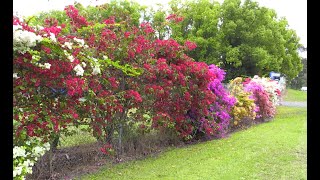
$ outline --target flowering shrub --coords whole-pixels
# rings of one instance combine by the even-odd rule
[[[124,75],[131,76],[141,75],[141,71],[127,64],[122,65],[117,61],[113,61],[105,56],[95,56],[97,47],[91,44],[88,45],[86,39],[76,33],[72,34],[65,34],[62,27],[55,25],[49,25],[38,29],[29,26],[14,16],[13,23],[14,38],[13,79],[14,109],[21,109],[21,111],[14,111],[14,118],[19,122],[15,131],[15,135],[20,142],[24,142],[29,137],[41,137],[43,142],[49,142],[52,144],[54,140],[62,131],[66,131],[68,125],[78,125],[82,123],[89,123],[94,129],[97,124],[103,125],[122,109],[119,99],[124,97],[124,91],[116,91],[112,93],[114,89],[118,87],[118,81],[109,75],[118,68]],[[71,27],[74,29],[88,25],[80,16],[72,6],[66,8],[66,10],[74,22]],[[135,91],[129,90],[127,94],[130,102],[141,102],[139,95]],[[90,122],[85,122],[83,118],[89,118]],[[134,97],[132,101],[130,96]]]
[[[232,108],[231,114],[233,122],[229,125],[232,127],[239,127],[243,126],[242,120],[254,120],[256,117],[256,111],[257,111],[255,103],[253,98],[252,97],[252,92],[249,92],[245,91],[242,83],[243,79],[240,77],[238,77],[230,81],[229,88],[230,93],[236,98],[236,102],[234,106]]]
[[[280,105],[279,104],[281,97],[282,92],[284,87],[283,85],[280,85],[278,81],[272,80],[269,78],[262,77],[262,78],[256,76],[250,80],[254,82],[255,82],[263,86],[265,90],[269,93],[270,98],[274,106]]]
[[[209,67],[205,63],[195,62],[190,58],[184,55],[178,56],[184,48],[173,40],[169,39],[170,40],[157,40],[158,46],[160,46],[160,53],[156,54],[159,58],[154,65],[150,64],[145,64],[146,85],[145,92],[148,99],[155,99],[144,108],[153,114],[153,128],[174,128],[178,132],[179,136],[185,139],[192,139],[200,129],[199,122],[203,120],[200,118],[209,115],[209,107],[215,100],[215,95],[208,88],[208,84],[215,78],[214,74],[209,71]],[[190,118],[187,113],[190,109],[195,115],[194,119]],[[204,132],[209,135],[214,133],[208,130]],[[169,46],[166,48],[162,48],[162,46]],[[164,60],[164,55],[168,57]],[[159,83],[154,84],[155,81]]]
[[[188,109],[194,108],[195,113],[199,115],[195,121],[201,121],[200,117],[209,115],[209,107],[215,100],[215,95],[208,88],[208,84],[215,79],[215,75],[209,71],[209,67],[205,63],[197,62],[185,55],[183,51],[195,49],[196,45],[192,41],[180,46],[174,39],[163,40],[157,39],[153,30],[149,23],[143,23],[138,27],[129,25],[130,19],[117,23],[113,16],[100,23],[87,21],[73,6],[66,6],[65,11],[70,20],[67,31],[52,18],[42,27],[38,28],[30,26],[14,17],[14,35],[15,43],[13,65],[14,63],[14,98],[13,107],[24,109],[20,116],[14,112],[15,117],[20,123],[16,131],[16,136],[20,138],[27,137],[41,137],[43,141],[53,143],[54,139],[62,132],[67,131],[68,125],[90,124],[95,136],[112,145],[113,132],[118,131],[119,137],[122,131],[121,127],[125,126],[129,109],[136,108],[137,112],[132,116],[138,121],[143,121],[142,115],[149,113],[152,119],[153,128],[158,129],[162,127],[174,128],[181,138],[192,138],[192,134],[195,130],[194,123],[186,116]],[[16,31],[26,32],[28,33],[17,33]]]
[[[256,76],[252,79],[248,78],[243,82],[244,84],[244,89],[249,92],[252,92],[252,96],[255,100],[255,104],[257,105],[257,118],[262,118],[263,120],[274,117],[276,110],[276,105],[278,105],[281,94],[280,90],[277,86],[277,83],[271,80],[267,80],[266,78],[260,78]]]
[[[265,91],[264,87],[263,86],[259,84],[254,82],[251,82],[245,85],[245,90],[249,92],[252,92],[252,98],[254,98],[256,106],[257,106],[257,114],[256,118],[260,118],[264,119],[273,117],[275,113],[275,108],[273,105],[271,99],[270,101],[269,93]]]
[[[82,95],[85,84],[83,77],[83,70],[79,61],[74,58],[68,51],[69,47],[62,47],[68,42],[60,42],[68,38],[59,38],[59,28],[45,28],[38,31],[21,22],[17,19],[14,19],[14,31],[28,32],[29,37],[23,36],[19,36],[22,34],[15,34],[13,39],[20,39],[20,42],[37,42],[35,46],[33,43],[17,44],[18,49],[14,49],[14,77],[13,81],[14,85],[14,99],[13,106],[22,110],[20,114],[14,111],[14,118],[20,122],[15,132],[16,136],[22,139],[28,139],[24,136],[33,137],[41,137],[44,142],[51,141],[60,130],[65,129],[67,125],[73,122],[73,118],[78,119],[78,114],[75,108],[74,102],[78,97]],[[41,36],[37,41],[32,38]]]
[[[14,146],[13,149],[13,175],[14,179],[25,179],[25,176],[32,173],[32,168],[33,166],[40,157],[44,155],[46,151],[48,151],[50,147],[50,143],[45,143],[43,144],[40,139],[36,138],[32,138],[31,140],[27,141],[26,141],[24,146]]]
[[[230,118],[231,118],[229,113],[231,112],[232,108],[236,102],[236,99],[228,93],[228,92],[223,86],[222,82],[225,76],[225,72],[221,69],[214,65],[209,65],[209,72],[214,75],[215,78],[209,83],[208,88],[216,97],[215,101],[211,104],[209,110],[209,114],[207,118],[202,117],[200,122],[198,125],[198,130],[202,132],[207,135],[212,135],[218,137],[223,137],[227,132],[229,125]],[[193,112],[190,110],[189,115],[194,118]]]

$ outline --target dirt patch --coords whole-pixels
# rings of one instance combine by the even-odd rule
[[[26,179],[34,180],[38,180],[48,179],[52,180],[57,179],[61,180],[62,179],[71,179],[82,174],[98,170],[99,168],[107,162],[103,154],[99,151],[99,147],[100,147],[98,143],[91,144],[83,145],[67,148],[59,149],[52,153],[48,152],[39,160],[33,168],[33,174],[26,177]],[[50,154],[52,157],[51,169],[49,160]]]
[[[151,137],[142,137],[137,141],[128,141],[123,149],[124,152],[120,155],[112,157],[109,157],[103,154],[100,150],[101,144],[97,143],[94,143],[66,148],[58,149],[51,154],[52,160],[50,169],[50,161],[49,163],[50,152],[48,152],[37,162],[33,168],[33,174],[26,177],[27,180],[67,180],[82,176],[88,174],[96,172],[103,166],[107,164],[114,164],[121,163],[133,160],[143,159],[152,156],[156,156],[160,153],[166,150],[169,146],[180,147],[184,145],[184,142],[172,141],[172,139],[158,139],[156,140]],[[160,138],[155,135],[154,137]]]
[[[284,101],[280,102],[281,107],[282,106],[297,107],[307,107],[307,102],[295,102],[287,101]]]

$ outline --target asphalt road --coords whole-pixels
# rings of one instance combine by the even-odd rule
[[[280,106],[284,106],[297,107],[307,107],[307,102],[306,101],[304,102],[296,102],[286,101],[282,101],[281,103],[280,101]]]

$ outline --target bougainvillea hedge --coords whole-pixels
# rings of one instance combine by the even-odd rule
[[[231,89],[225,89],[222,83],[225,75],[224,71],[216,66],[196,61],[185,54],[186,51],[191,51],[197,47],[195,43],[187,41],[182,45],[173,39],[158,39],[150,23],[143,22],[138,26],[132,25],[124,13],[120,23],[112,16],[100,22],[88,21],[74,6],[66,6],[65,12],[69,19],[65,24],[61,24],[53,17],[45,20],[44,27],[33,27],[16,17],[13,18],[13,69],[13,73],[14,143],[14,147],[22,147],[31,139],[36,137],[41,139],[41,144],[48,142],[53,149],[55,139],[62,133],[68,131],[68,126],[89,125],[95,137],[105,143],[102,148],[104,152],[112,146],[113,135],[120,132],[119,127],[128,126],[128,112],[134,109],[134,113],[130,114],[130,119],[143,124],[146,120],[145,115],[151,118],[151,127],[156,130],[171,129],[183,140],[191,140],[195,138],[201,138],[224,137],[230,127],[238,125],[243,118],[269,118],[274,116],[277,98],[280,94],[274,83],[270,81],[256,79],[235,79],[230,84]]]

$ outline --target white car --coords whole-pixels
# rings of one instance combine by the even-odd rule
[[[302,86],[301,91],[307,91],[307,87],[303,87]]]

